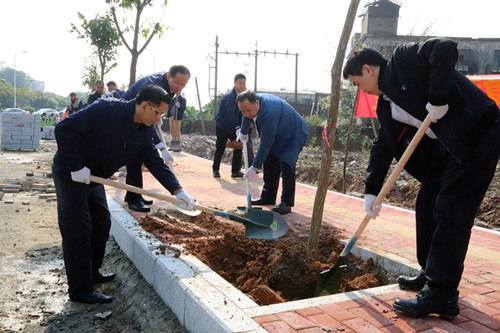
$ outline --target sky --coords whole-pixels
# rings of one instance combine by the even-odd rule
[[[213,89],[214,72],[209,68],[214,66],[215,38],[219,37],[218,78],[218,92],[225,92],[232,88],[234,74],[242,72],[247,76],[247,88],[254,89],[255,57],[246,55],[227,55],[223,52],[251,52],[255,50],[284,53],[289,52],[291,56],[274,56],[269,54],[258,57],[257,88],[272,90],[295,90],[295,54],[299,53],[298,70],[298,89],[330,92],[330,72],[346,16],[350,0],[255,0],[251,1],[231,0],[169,0],[165,11],[159,6],[145,10],[143,17],[155,20],[162,18],[162,24],[171,27],[161,39],[155,38],[141,55],[137,69],[137,76],[145,76],[158,71],[167,71],[173,64],[183,64],[190,69],[191,79],[184,91],[188,105],[198,108],[197,81],[202,105],[208,103],[213,92],[209,93],[209,78]],[[72,91],[87,91],[82,82],[83,69],[90,56],[91,51],[88,43],[69,31],[72,23],[81,23],[76,13],[81,12],[89,20],[109,9],[104,0],[14,0],[1,0],[0,5],[0,65],[13,68],[15,59],[16,69],[28,73],[33,79],[45,82],[45,91],[67,96]],[[496,28],[500,4],[499,0],[476,0],[470,3],[451,0],[399,0],[401,5],[398,29],[398,35],[410,34],[418,35],[430,27],[429,35],[455,37],[500,38],[500,30]],[[123,46],[118,49],[118,66],[105,76],[104,81],[115,80],[119,85],[128,84],[131,58],[127,49]],[[361,19],[357,16],[352,33],[361,32]],[[357,15],[362,14],[368,0],[361,0]]]

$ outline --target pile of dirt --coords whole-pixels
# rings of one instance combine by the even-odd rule
[[[369,151],[348,151],[344,185],[344,151],[334,151],[332,155],[329,189],[343,194],[345,186],[345,193],[356,196],[361,196],[364,192],[364,183],[365,171],[369,158]],[[494,177],[476,217],[476,225],[491,229],[500,230],[500,162]],[[323,149],[316,147],[304,147],[297,162],[296,175],[297,181],[306,184],[317,186],[320,172],[321,160],[324,153]],[[413,210],[415,206],[415,201],[420,185],[411,175],[404,171],[400,175],[397,182],[387,196],[385,203],[395,206]],[[196,133],[182,136],[182,149],[191,154],[208,159],[214,158],[216,136],[204,136]],[[232,157],[232,149],[226,149],[223,158],[223,163],[230,164]],[[254,138],[254,148],[257,149],[259,142],[258,138]]]
[[[319,247],[321,251],[317,253],[307,248],[307,239],[290,230],[279,241],[250,239],[244,238],[244,225],[203,213],[195,217],[187,217],[174,210],[161,209],[141,219],[140,223],[146,231],[150,232],[164,244],[158,249],[160,253],[173,244],[181,244],[187,253],[194,255],[237,288],[251,297],[260,305],[265,305],[313,297],[319,273],[331,267],[344,247],[337,241],[337,232],[333,227],[324,226],[321,234]],[[382,285],[388,283],[385,273],[370,260],[365,262],[351,257],[344,273],[340,292],[364,289]]]

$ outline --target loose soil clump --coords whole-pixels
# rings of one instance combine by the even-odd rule
[[[319,253],[307,249],[307,237],[297,235],[292,229],[279,240],[261,240],[244,238],[244,225],[203,213],[195,217],[185,216],[174,210],[161,209],[141,219],[140,223],[146,231],[150,232],[164,244],[158,251],[163,251],[171,244],[181,244],[185,252],[194,255],[225,279],[253,299],[260,305],[265,305],[313,297],[319,273],[331,267],[344,247],[337,239],[337,231],[334,227],[324,226],[320,235]],[[343,276],[340,292],[364,289],[382,285],[388,283],[385,272],[373,264],[372,260],[364,261],[351,257]]]

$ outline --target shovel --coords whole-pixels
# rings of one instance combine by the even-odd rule
[[[371,218],[369,215],[366,215],[332,267],[328,270],[321,272],[316,287],[315,296],[323,296],[338,293],[342,279],[342,270],[346,267],[347,257],[352,249],[357,240],[367,225]],[[430,125],[431,121],[430,115],[428,114],[398,162],[393,171],[377,196],[372,206],[373,207],[379,206],[397,179],[400,173]]]
[[[245,177],[245,182],[247,201],[247,205],[246,207],[242,206],[238,206],[237,208],[239,213],[245,213],[251,210],[252,209],[257,209],[261,210],[263,208],[252,208],[251,198],[250,187],[250,182],[249,178]],[[245,170],[248,170],[249,166],[248,155],[248,148],[246,143],[243,143],[243,148],[244,162]]]
[[[246,218],[233,214],[220,211],[201,205],[195,204],[193,209],[200,210],[208,214],[224,217],[244,224],[245,228],[245,235],[247,238],[264,239],[276,239],[285,234],[288,229],[288,226],[285,220],[279,216],[275,216],[272,212],[260,211],[253,211],[249,212]],[[93,182],[133,192],[169,202],[178,205],[186,204],[185,202],[177,198],[165,195],[133,186],[116,182],[103,178],[91,175],[89,179]]]

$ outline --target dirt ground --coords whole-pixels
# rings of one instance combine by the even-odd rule
[[[66,277],[62,258],[61,239],[57,223],[56,202],[41,198],[45,193],[32,190],[18,193],[6,193],[0,204],[2,218],[0,224],[0,332],[186,332],[174,315],[126,257],[112,239],[108,242],[107,251],[102,272],[116,272],[117,277],[114,281],[96,286],[100,291],[114,296],[113,303],[98,305],[89,305],[70,301],[67,292]],[[46,176],[50,174],[51,161],[56,150],[55,141],[42,140],[40,151],[1,151],[0,156],[0,180],[21,178],[25,179],[27,173],[33,173],[36,179],[51,182]],[[104,319],[99,319],[96,315],[105,317],[110,312],[112,313]]]
[[[478,212],[475,223],[478,226],[500,231],[500,162],[498,163],[495,175]],[[350,151],[347,155],[345,193],[361,197],[364,192],[364,183],[365,171],[369,157],[369,152]],[[413,210],[415,206],[415,199],[420,185],[408,172],[403,171],[384,202],[391,205]],[[296,170],[297,181],[306,184],[317,186],[323,150],[317,147],[305,147],[299,157]],[[197,156],[213,160],[215,142],[216,136],[188,135],[183,137],[182,147],[185,151]],[[344,151],[334,151],[332,155],[331,174],[329,189],[335,191],[343,193],[344,185],[343,171],[344,167]],[[227,148],[223,158],[224,163],[230,164],[232,152]],[[258,137],[254,141],[254,149],[258,148]]]

